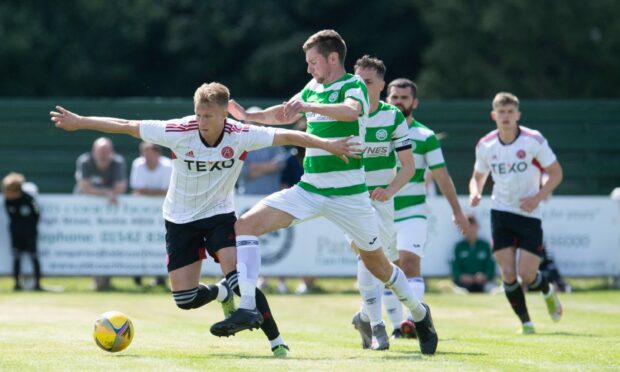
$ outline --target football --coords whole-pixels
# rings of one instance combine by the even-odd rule
[[[93,336],[96,344],[102,349],[109,352],[117,352],[123,350],[129,346],[133,338],[134,332],[133,325],[130,319],[123,313],[116,311],[109,311],[100,315],[97,319],[94,325]]]

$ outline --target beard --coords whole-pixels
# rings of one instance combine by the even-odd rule
[[[410,116],[411,116],[413,109],[413,104],[412,104],[408,107],[407,108],[401,104],[398,104],[394,106],[396,106],[406,118]]]

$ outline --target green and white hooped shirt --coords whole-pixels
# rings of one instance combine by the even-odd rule
[[[362,142],[369,107],[367,89],[362,79],[358,76],[347,73],[336,81],[329,84],[320,84],[313,79],[292,99],[299,99],[307,103],[330,104],[341,104],[348,98],[356,99],[362,106],[362,111],[357,120],[346,122],[336,120],[330,117],[310,112],[304,114],[307,120],[307,132],[322,138],[335,139],[354,136],[353,141]],[[322,149],[308,148],[303,163],[304,173],[298,185],[307,191],[327,196],[339,196],[360,194],[367,191],[362,160],[349,158],[349,163],[345,164],[341,159]]]
[[[367,122],[365,138],[365,147],[363,161],[366,174],[366,180],[369,191],[379,187],[386,188],[392,180],[396,174],[396,152],[411,148],[411,143],[407,124],[404,116],[398,108],[379,100],[379,106],[374,112],[370,113]]]
[[[415,173],[411,179],[399,192],[395,198],[395,221],[397,222],[413,218],[426,218],[426,195],[424,175],[427,167],[432,170],[446,166],[439,142],[434,132],[430,129],[414,119],[409,125],[409,135],[413,148],[413,155],[415,163]]]

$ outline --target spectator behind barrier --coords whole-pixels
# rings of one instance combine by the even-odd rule
[[[76,186],[75,191],[80,194],[104,196],[113,204],[118,204],[118,195],[125,193],[127,188],[126,164],[124,158],[120,155],[114,153],[113,143],[109,138],[101,137],[94,141],[91,152],[84,153],[77,159],[76,166]],[[110,276],[93,276],[95,289],[99,291],[110,289]]]
[[[480,226],[474,216],[468,216],[470,227],[465,233],[465,239],[457,243],[454,248],[454,254],[452,264],[452,275],[455,285],[465,289],[469,292],[487,292],[494,287],[493,282],[495,275],[495,262],[492,255],[490,246],[488,242],[478,237],[478,234]]]
[[[2,181],[2,190],[5,201],[4,205],[10,221],[9,226],[13,260],[13,276],[15,281],[14,290],[18,291],[22,289],[22,285],[20,284],[21,256],[24,254],[28,255],[32,261],[34,273],[34,290],[42,290],[40,283],[41,274],[40,265],[37,252],[37,242],[39,213],[39,209],[33,195],[25,191],[25,179],[23,175],[18,173],[13,172],[4,177]]]
[[[141,142],[139,148],[141,156],[135,159],[132,163],[130,175],[130,186],[134,195],[158,196],[165,196],[169,187],[172,170],[172,163],[170,158],[162,155],[162,147],[153,143]],[[163,276],[157,276],[153,284],[155,286],[166,286],[166,278]],[[133,278],[136,285],[141,286],[143,281],[139,275]]]

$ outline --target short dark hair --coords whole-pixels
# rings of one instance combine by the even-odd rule
[[[322,30],[309,37],[303,45],[303,51],[306,52],[316,46],[319,54],[326,58],[333,52],[337,53],[340,61],[343,66],[346,57],[347,49],[345,42],[338,32],[329,28],[328,30]]]
[[[376,70],[377,75],[382,79],[384,78],[386,71],[386,67],[383,61],[377,58],[371,57],[368,55],[364,55],[355,62],[354,69],[355,71],[359,68],[364,69],[372,69]]]
[[[390,91],[392,87],[403,88],[410,88],[413,97],[415,100],[418,96],[418,89],[416,84],[412,81],[406,78],[397,78],[389,83],[387,89],[388,96],[390,93]]]
[[[144,151],[145,149],[150,148],[154,151],[160,153],[162,152],[162,147],[159,145],[153,143],[142,141],[139,146],[140,151]]]

